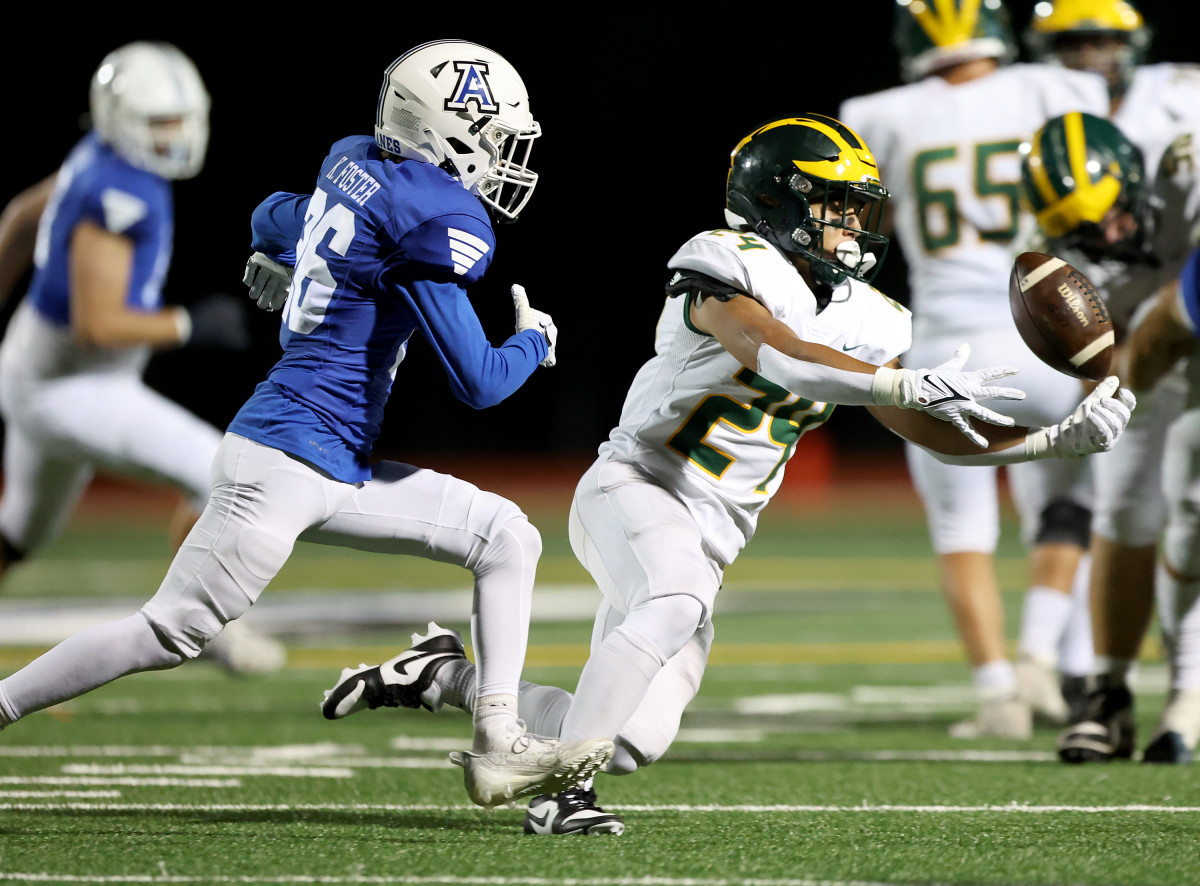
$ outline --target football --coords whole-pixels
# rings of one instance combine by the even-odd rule
[[[1026,252],[1016,256],[1010,278],[1009,291],[1011,313],[1022,339],[1039,358],[1055,369],[1077,378],[1098,381],[1109,375],[1115,337],[1109,311],[1101,296],[1087,277],[1062,259],[1040,253]]]

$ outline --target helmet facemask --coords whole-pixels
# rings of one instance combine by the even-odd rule
[[[530,198],[537,183],[538,175],[530,169],[528,164],[534,140],[541,135],[539,124],[534,120],[530,128],[523,130],[511,126],[493,117],[482,126],[479,133],[482,143],[494,150],[494,164],[490,170],[479,178],[474,189],[482,201],[492,209],[497,219],[503,221],[514,221]]]

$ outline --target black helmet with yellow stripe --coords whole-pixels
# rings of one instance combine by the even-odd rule
[[[1048,120],[1021,149],[1021,166],[1024,197],[1044,234],[1052,240],[1074,246],[1091,255],[1102,252],[1109,257],[1129,259],[1142,254],[1141,246],[1148,231],[1150,201],[1142,153],[1110,120],[1081,112],[1072,112]],[[1130,212],[1138,223],[1136,232],[1120,244],[1104,244],[1098,235],[1101,223],[1113,209]]]
[[[878,232],[888,193],[880,182],[876,161],[861,138],[853,130],[832,118],[813,113],[767,122],[742,139],[732,151],[726,187],[726,221],[732,228],[752,230],[784,252],[804,257],[818,281],[832,286],[851,276],[869,281],[879,271],[889,240]],[[840,243],[834,256],[827,255],[823,248],[825,228],[830,227],[853,230],[856,239]],[[811,208],[816,203],[824,208],[820,218],[815,216]]]

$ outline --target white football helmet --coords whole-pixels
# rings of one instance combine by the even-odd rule
[[[439,40],[417,46],[396,59],[387,70],[377,106],[375,137],[380,149],[402,157],[435,164],[460,181],[463,187],[483,200],[502,220],[514,220],[529,200],[537,181],[537,175],[526,167],[533,140],[542,134],[539,125],[531,116],[526,88],[516,70],[501,55],[480,45],[456,40]]]
[[[139,41],[118,48],[104,58],[92,78],[90,92],[90,109],[92,124],[102,141],[108,144],[127,162],[168,179],[187,179],[197,174],[203,165],[208,142],[210,99],[199,73],[192,61],[176,47],[167,43]]]

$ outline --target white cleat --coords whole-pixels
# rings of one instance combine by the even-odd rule
[[[273,637],[260,633],[242,622],[236,620],[226,624],[221,633],[206,644],[200,657],[210,660],[231,674],[237,676],[262,676],[277,672],[286,665],[287,657],[286,647]]]
[[[971,740],[988,737],[1018,740],[1028,740],[1032,735],[1032,712],[1030,706],[1016,694],[986,699],[981,702],[975,717],[953,724],[949,729],[949,733],[952,738]]]
[[[361,665],[357,668],[344,668],[335,687],[325,691],[321,709],[326,719],[339,719],[367,708],[374,709],[380,706],[435,709],[439,705],[430,702],[427,693],[433,686],[434,676],[444,664],[455,659],[465,659],[465,650],[460,636],[457,632],[439,627],[432,620],[428,625],[426,635],[412,634],[412,647],[378,666]]]
[[[1023,655],[1017,661],[1014,667],[1019,695],[1031,708],[1034,717],[1053,725],[1065,725],[1068,721],[1068,704],[1063,694],[1060,680],[1054,668],[1029,656]]]
[[[614,743],[607,739],[590,739],[567,742],[522,733],[507,749],[487,752],[457,751],[450,754],[451,761],[464,769],[464,781],[468,794],[475,804],[488,808],[512,803],[519,798],[533,795],[552,794],[590,778],[607,764],[615,751]]]

